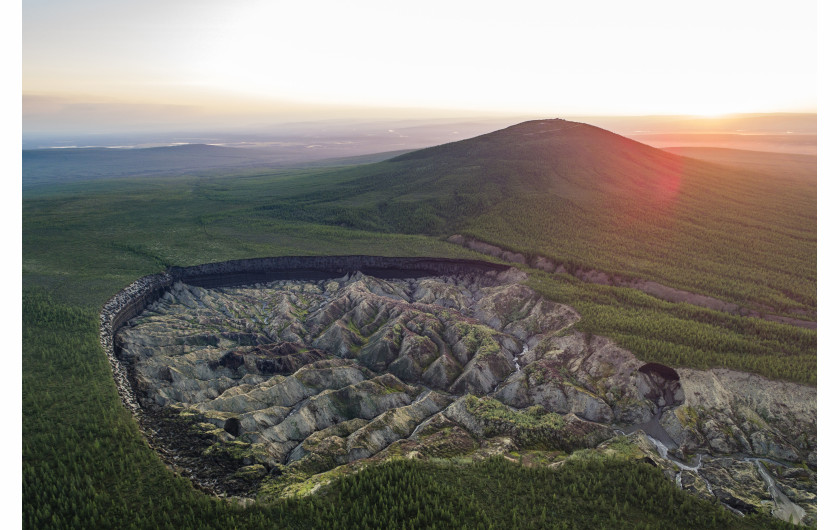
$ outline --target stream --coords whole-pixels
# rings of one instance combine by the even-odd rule
[[[520,367],[519,360],[520,359],[529,352],[529,345],[525,344],[521,353],[518,355],[514,357],[515,371],[520,371]]]
[[[656,448],[661,457],[673,463],[680,469],[675,478],[676,483],[682,490],[682,471],[694,471],[703,480],[709,493],[714,496],[710,483],[702,475],[699,471],[702,465],[702,454],[698,455],[698,460],[695,466],[691,466],[687,465],[675,459],[671,458],[668,454],[668,449],[663,442],[649,435],[646,435],[647,437]]]
[[[513,359],[515,368],[515,372],[519,372],[521,369],[519,362],[520,359],[529,352],[529,346],[526,344],[524,344],[523,349],[519,354],[514,356]],[[507,380],[507,378],[499,380],[489,394],[493,395],[497,391],[499,386]]]

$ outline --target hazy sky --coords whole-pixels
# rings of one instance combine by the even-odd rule
[[[779,3],[753,0],[577,2],[516,0],[503,2],[441,1],[323,1],[117,0],[23,0],[23,67],[24,129],[46,127],[52,123],[102,123],[117,119],[125,123],[168,124],[236,119],[246,116],[263,121],[371,114],[374,107],[436,109],[438,115],[502,113],[554,116],[590,114],[718,114],[736,112],[815,112],[817,96],[817,0]]]

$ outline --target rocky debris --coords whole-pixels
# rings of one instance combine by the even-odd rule
[[[212,425],[200,421],[200,417],[180,414],[177,409],[166,408],[146,411],[139,417],[148,441],[161,457],[172,469],[191,479],[195,486],[207,493],[222,496],[253,496],[259,487],[262,478],[269,470],[269,460],[261,453],[260,448],[230,441],[233,437]],[[249,474],[238,473],[244,466],[252,466]]]
[[[126,369],[116,355],[114,340],[115,332],[130,318],[138,314],[172,283],[172,277],[167,274],[145,276],[137,280],[115,295],[104,305],[100,314],[100,342],[108,358],[117,389],[124,406],[133,412],[138,413],[140,409],[136,396]]]
[[[280,459],[286,459],[289,452],[314,432],[353,418],[372,419],[388,410],[409,405],[420,391],[415,387],[410,387],[402,383],[392,375],[388,374],[335,390],[326,390],[313,397],[298,409],[292,412],[280,423],[260,432],[255,438],[268,441]]]
[[[305,365],[330,358],[329,354],[321,350],[304,348],[300,345],[288,342],[281,342],[273,344],[261,345],[243,350],[230,350],[218,360],[210,363],[210,368],[215,369],[222,366],[236,372],[241,368],[246,373],[253,372],[288,375],[293,373]]]
[[[481,253],[502,259],[509,262],[523,264],[527,263],[526,257],[522,254],[504,250],[499,247],[471,238],[456,234],[447,238],[450,242],[461,245]]]
[[[754,513],[760,511],[773,512],[777,510],[776,503],[766,481],[762,475],[768,473],[761,462],[750,461],[725,457],[721,458],[709,458],[703,467],[703,474],[716,498],[726,505],[736,509],[745,514]],[[794,518],[794,523],[800,524],[803,513]],[[783,519],[787,521],[789,513],[785,513]],[[800,511],[803,509],[797,506],[795,510]]]
[[[514,283],[485,289],[485,294],[477,303],[474,311],[477,318],[492,328],[512,336],[524,343],[534,346],[541,336],[549,332],[555,332],[568,328],[579,320],[580,316],[571,308],[546,300],[527,287],[518,283]]]
[[[443,415],[462,426],[475,437],[481,439],[502,436],[510,437],[519,448],[526,449],[534,448],[557,449],[570,452],[576,449],[595,446],[614,435],[613,430],[604,425],[584,420],[571,413],[562,416],[548,411],[538,405],[522,410],[513,409],[490,397],[478,398],[472,395],[468,395],[459,399],[444,411]]]
[[[766,508],[772,503],[772,499],[766,499],[767,489],[755,466],[751,463],[730,458],[708,460],[703,469],[703,475],[708,481],[715,497],[725,504],[745,514],[755,513],[762,508]]]
[[[651,388],[648,377],[638,371],[644,365],[627,351],[617,347],[609,340],[576,332],[554,334],[546,337],[522,357],[526,367],[507,379],[493,394],[502,402],[520,408],[532,405],[540,405],[551,411],[562,414],[573,413],[589,421],[635,425],[651,420],[659,407],[658,402],[646,397]]]
[[[816,473],[804,467],[789,467],[781,466],[765,461],[763,463],[775,481],[778,488],[788,499],[792,503],[802,508],[804,513],[800,513],[802,525],[815,526],[817,521],[817,487]],[[786,519],[783,514],[781,518]]]
[[[645,363],[607,339],[574,330],[579,315],[571,308],[544,299],[522,284],[523,273],[509,270],[447,276],[384,280],[355,272],[338,279],[278,281],[257,285],[210,289],[175,281],[114,335],[115,362],[122,368],[151,429],[157,429],[155,445],[173,455],[170,460],[209,491],[249,496],[262,481],[282,485],[283,491],[298,491],[314,477],[395,455],[413,458],[483,457],[523,450],[575,454],[580,450],[608,453],[620,450],[658,466],[681,487],[701,497],[716,498],[740,511],[763,510],[775,502],[755,464],[745,460],[744,455],[765,457],[788,463],[769,470],[779,491],[807,515],[816,511],[816,389],[721,369],[702,371]],[[156,428],[154,419],[175,418],[167,428]],[[142,292],[158,292],[154,282],[137,287]],[[813,467],[799,471],[792,464],[805,461]],[[161,441],[174,433],[174,442]]]
[[[368,422],[357,419],[339,424],[337,429],[331,428],[319,431],[310,436],[289,455],[289,463],[294,464],[301,461],[300,467],[312,469],[313,461],[321,467],[324,461],[331,463],[330,467],[373,456],[393,443],[407,438],[421,422],[429,418],[449,404],[451,398],[433,391],[427,392],[407,406],[390,409]]]
[[[518,368],[515,361],[528,341],[534,343],[547,332],[570,326],[579,318],[573,310],[541,299],[531,290],[512,282],[523,277],[516,273],[493,273],[388,281],[355,273],[340,279],[315,282],[281,281],[268,285],[207,289],[177,282],[115,336],[120,358],[129,367],[141,402],[146,408],[173,407],[198,415],[221,443],[244,443],[265,449],[266,464],[311,466],[313,458],[320,461],[316,468],[370,457],[397,440],[407,438],[413,430],[452,401],[451,394],[487,394]],[[320,432],[365,420],[351,432],[320,439]]]
[[[161,297],[173,300],[172,294],[165,291],[175,283],[183,281],[191,285],[216,286],[254,284],[271,280],[306,278],[334,278],[355,270],[369,270],[387,277],[410,277],[434,275],[475,274],[490,273],[495,274],[501,279],[507,276],[521,274],[502,265],[480,261],[439,258],[383,257],[379,256],[282,256],[276,257],[225,261],[186,267],[171,267],[164,273],[142,277],[120,291],[104,304],[100,313],[100,342],[108,358],[117,389],[124,406],[136,414],[140,412],[132,379],[119,359],[113,340],[116,331]],[[332,280],[327,285],[336,285]]]
[[[611,457],[621,456],[650,464],[658,467],[681,488],[698,497],[708,500],[721,502],[726,507],[742,515],[760,512],[773,515],[787,522],[793,513],[792,521],[797,524],[814,525],[816,521],[816,497],[813,493],[816,483],[816,475],[808,475],[813,472],[804,468],[781,464],[771,461],[740,456],[711,456],[706,454],[694,455],[690,465],[670,457],[667,449],[661,443],[640,431],[631,434],[613,437],[600,445],[591,452]],[[800,481],[790,484],[790,477],[799,477]],[[588,453],[581,457],[591,457]]]
[[[681,369],[681,382],[686,402],[662,415],[661,425],[683,453],[692,453],[702,450],[725,454],[742,453],[791,462],[811,461],[811,452],[816,450],[816,388],[780,381],[772,381],[757,375],[723,369],[704,370]]]

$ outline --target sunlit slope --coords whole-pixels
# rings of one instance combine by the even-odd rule
[[[549,256],[570,266],[592,268],[655,280],[675,287],[708,294],[764,310],[815,318],[816,304],[816,175],[800,164],[801,170],[773,171],[774,157],[761,164],[713,163],[665,152],[589,125],[561,120],[530,121],[479,137],[413,152],[380,163],[312,176],[312,191],[302,186],[297,194],[282,189],[270,202],[256,207],[261,214],[287,219],[300,219],[367,229],[447,235],[460,232],[513,250]]]

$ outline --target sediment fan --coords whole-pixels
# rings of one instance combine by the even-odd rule
[[[229,495],[289,494],[310,491],[340,474],[386,458],[483,457],[526,449],[544,450],[548,462],[560,462],[576,449],[587,448],[607,454],[630,441],[632,458],[649,459],[689,492],[719,500],[740,513],[762,509],[761,501],[773,501],[775,516],[808,522],[817,506],[797,478],[815,473],[790,465],[806,459],[816,465],[816,396],[813,388],[722,369],[702,371],[642,362],[609,340],[575,330],[578,315],[572,308],[546,300],[524,285],[525,273],[493,263],[425,258],[338,257],[270,258],[170,269],[167,273],[143,278],[112,299],[102,312],[102,334],[124,402],[134,411],[151,441],[171,463],[209,491]],[[790,432],[804,433],[791,441]]]

